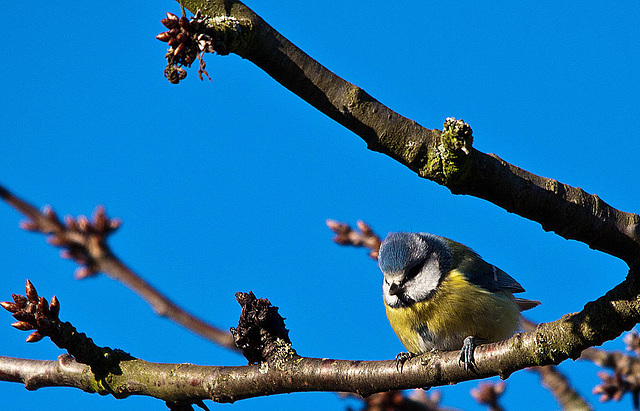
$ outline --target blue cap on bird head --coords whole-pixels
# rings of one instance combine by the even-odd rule
[[[432,249],[424,237],[415,233],[395,232],[389,234],[382,243],[379,252],[378,262],[380,269],[384,272],[396,272],[401,271],[416,264],[416,263],[425,259]]]

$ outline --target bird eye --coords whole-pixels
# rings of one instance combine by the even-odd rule
[[[423,264],[417,264],[407,270],[405,275],[406,277],[406,279],[410,279],[416,277],[420,272],[422,270]]]

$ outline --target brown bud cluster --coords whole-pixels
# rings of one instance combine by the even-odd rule
[[[471,390],[471,396],[479,403],[493,408],[491,409],[500,409],[498,402],[499,399],[504,392],[506,388],[506,383],[502,381],[497,383],[485,382],[481,382],[478,387]]]
[[[169,49],[164,57],[167,59],[168,64],[165,70],[165,76],[171,83],[176,84],[181,80],[185,78],[187,73],[181,66],[189,67],[196,59],[200,60],[198,74],[201,81],[204,73],[210,81],[211,79],[205,69],[206,65],[201,57],[205,52],[214,53],[214,45],[213,32],[207,29],[204,19],[199,11],[190,19],[184,16],[179,18],[174,14],[168,12],[166,17],[160,21],[168,30],[156,36],[158,40],[168,43]]]
[[[598,377],[602,380],[602,383],[593,388],[593,394],[600,395],[599,401],[604,402],[611,400],[619,401],[626,392],[630,391],[631,386],[621,373],[617,372],[612,375],[602,371],[597,373]]]
[[[111,219],[106,216],[105,208],[101,206],[96,207],[91,220],[84,216],[79,216],[75,218],[67,215],[64,219],[64,223],[60,221],[54,211],[48,206],[43,209],[42,214],[46,219],[24,221],[20,224],[22,228],[29,231],[37,231],[50,234],[46,241],[51,245],[64,248],[60,255],[64,258],[72,259],[83,266],[76,271],[75,276],[79,279],[94,275],[99,271],[96,262],[96,256],[104,253],[107,248],[105,242],[108,236],[121,226],[122,222],[120,219]]]
[[[325,224],[337,235],[333,237],[333,241],[341,245],[349,245],[357,247],[365,247],[370,250],[369,257],[377,261],[381,241],[379,237],[375,234],[369,225],[362,221],[357,221],[357,227],[359,231],[354,231],[348,224],[328,219]]]
[[[26,286],[26,296],[12,294],[13,302],[0,302],[0,306],[11,313],[17,321],[11,324],[15,328],[22,331],[28,331],[35,330],[26,339],[27,342],[35,342],[40,341],[44,336],[49,336],[54,332],[59,321],[59,317],[60,305],[58,299],[54,296],[49,304],[44,297],[39,297],[35,288],[31,282],[27,279]]]

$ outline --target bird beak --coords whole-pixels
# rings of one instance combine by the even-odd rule
[[[389,289],[389,294],[392,295],[396,295],[400,293],[401,291],[401,287],[399,284],[395,283],[391,283]]]

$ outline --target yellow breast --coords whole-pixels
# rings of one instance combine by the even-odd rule
[[[461,272],[453,270],[440,284],[432,297],[404,308],[391,308],[385,304],[387,316],[393,329],[407,350],[414,353],[423,353],[432,349],[445,350],[461,349],[464,338],[471,336],[479,338],[486,342],[494,342],[508,338],[516,331],[519,325],[520,313],[512,295],[507,292],[494,293],[469,283]]]

